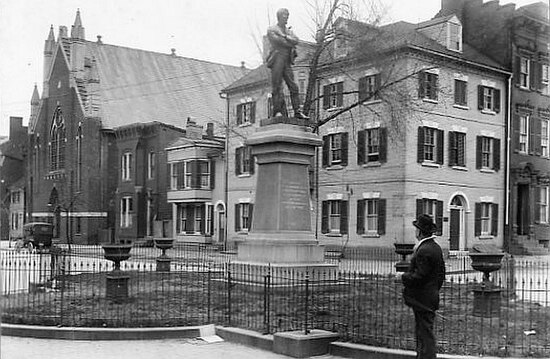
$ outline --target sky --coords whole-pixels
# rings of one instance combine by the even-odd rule
[[[324,2],[321,0],[89,0],[0,0],[0,136],[9,135],[9,116],[23,117],[23,123],[27,125],[30,112],[30,101],[35,83],[42,94],[44,41],[52,24],[56,38],[61,25],[67,26],[69,34],[79,8],[87,40],[95,41],[100,34],[104,43],[169,54],[174,47],[177,55],[237,66],[243,61],[248,68],[258,67],[262,60],[258,42],[268,26],[276,22],[276,10],[282,7],[288,8],[290,12],[289,24],[302,40],[311,40],[313,31],[312,4]],[[431,19],[439,11],[441,0],[374,0],[378,2],[375,12],[381,16],[384,23],[403,21],[416,23]],[[363,1],[357,0],[359,19],[366,20],[370,12]],[[536,0],[501,0],[500,4],[515,3],[518,7],[538,1]]]

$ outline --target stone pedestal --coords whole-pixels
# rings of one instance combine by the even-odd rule
[[[473,315],[481,317],[496,317],[500,315],[501,303],[501,293],[502,291],[500,287],[495,286],[491,283],[487,284],[483,283],[477,287],[473,289],[474,298],[473,299]]]
[[[128,288],[129,276],[125,274],[121,271],[114,271],[106,274],[106,298],[116,303],[122,302],[128,299],[129,295],[128,292]]]
[[[251,228],[245,242],[238,244],[238,261],[242,264],[248,263],[258,266],[280,267],[289,270],[293,269],[310,272],[335,272],[337,267],[324,264],[324,250],[315,238],[311,229],[312,204],[310,196],[308,167],[315,152],[315,148],[322,145],[322,140],[299,122],[284,117],[284,121],[274,121],[280,123],[268,123],[258,129],[256,133],[248,138],[247,142],[258,165],[255,204]]]
[[[170,272],[171,260],[171,258],[167,256],[160,256],[156,258],[156,271],[161,272]]]

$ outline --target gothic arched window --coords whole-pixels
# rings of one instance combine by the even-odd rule
[[[61,109],[58,107],[55,111],[53,118],[51,127],[50,132],[49,154],[50,160],[50,170],[53,171],[64,169],[65,165],[65,147],[66,137],[64,119],[62,115]]]
[[[82,127],[79,123],[79,126],[77,130],[76,143],[77,168],[76,173],[76,182],[77,190],[79,191],[81,190],[82,174]]]

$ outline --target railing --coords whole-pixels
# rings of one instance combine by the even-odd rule
[[[387,257],[376,251],[377,257],[365,258],[346,256],[335,259],[341,266],[338,271],[320,273],[313,271],[285,270],[232,263],[233,255],[211,248],[190,245],[168,250],[173,260],[170,272],[156,272],[155,258],[161,251],[150,248],[132,248],[132,258],[122,263],[122,269],[129,277],[129,299],[121,303],[113,303],[105,298],[105,277],[112,269],[112,264],[104,259],[92,248],[73,249],[73,253],[49,253],[27,254],[2,251],[2,322],[42,325],[121,327],[182,326],[212,323],[249,329],[264,333],[294,330],[308,331],[315,328],[338,332],[343,340],[371,345],[414,350],[414,319],[412,311],[402,303],[402,284],[395,280],[393,264],[399,259],[387,250]],[[526,356],[548,357],[550,353],[550,328],[549,259],[520,259],[505,257],[501,271],[495,272],[495,283],[501,288],[500,309],[487,316],[474,315],[474,287],[479,287],[480,274],[469,268],[469,257],[447,260],[448,276],[441,293],[441,306],[436,319],[436,334],[439,352],[467,355]],[[352,258],[358,266],[353,271]],[[334,253],[327,253],[327,257],[335,257]]]

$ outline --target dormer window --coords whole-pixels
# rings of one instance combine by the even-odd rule
[[[448,30],[447,45],[448,49],[459,52],[463,51],[462,50],[462,28],[461,24],[450,22],[448,22]]]

